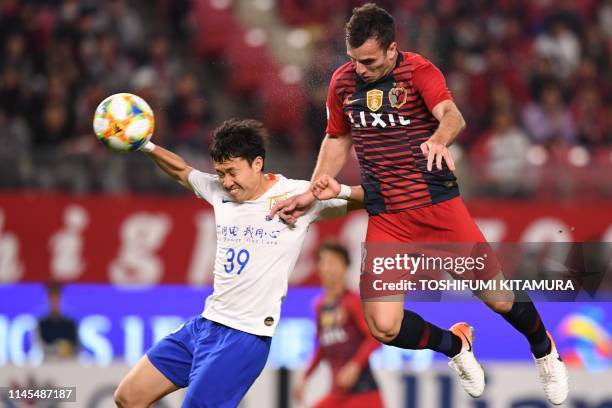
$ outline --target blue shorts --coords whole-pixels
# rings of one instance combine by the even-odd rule
[[[147,352],[147,356],[154,366],[175,385],[181,388],[188,387],[182,407],[236,407],[264,368],[270,349],[271,337],[255,335],[231,328],[199,316],[189,320],[176,331],[163,338]]]

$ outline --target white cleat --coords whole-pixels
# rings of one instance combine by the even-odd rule
[[[479,397],[483,394],[485,386],[485,378],[483,369],[476,359],[473,352],[473,343],[474,339],[473,330],[467,323],[461,322],[452,326],[449,330],[462,339],[463,344],[461,352],[457,355],[449,360],[448,364],[459,376],[460,384],[469,395],[475,398]]]
[[[568,371],[557,350],[550,333],[547,333],[552,345],[551,353],[541,358],[535,360],[541,382],[546,396],[551,403],[555,405],[560,405],[566,400],[569,389]]]

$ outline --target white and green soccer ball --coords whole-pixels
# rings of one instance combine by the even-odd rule
[[[154,128],[154,117],[153,112],[149,105],[141,98],[135,95],[128,93],[119,93],[110,96],[103,100],[98,106],[95,112],[93,123],[94,132],[103,145],[108,148],[115,151],[132,151],[137,150],[151,138]]]

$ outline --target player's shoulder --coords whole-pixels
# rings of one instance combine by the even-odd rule
[[[403,59],[401,65],[412,65],[415,69],[425,65],[432,64],[430,60],[420,54],[414,52],[406,51],[401,52]]]
[[[330,83],[333,86],[335,86],[339,80],[351,79],[355,79],[355,70],[353,64],[349,61],[337,68],[332,75]]]
[[[188,181],[194,190],[198,193],[208,192],[211,193],[219,193],[223,190],[220,185],[218,175],[204,172],[194,168],[190,172],[187,178]]]
[[[307,190],[310,186],[310,182],[305,180],[288,178],[281,175],[277,175],[279,185],[278,189],[284,193],[292,194],[301,193]]]
[[[215,182],[218,178],[218,175],[209,173],[199,170],[195,168],[192,168],[188,175],[188,178],[193,179],[198,179],[210,181],[211,180],[215,180]]]
[[[350,290],[346,290],[343,295],[342,300],[343,303],[348,304],[353,306],[356,305],[360,305],[361,301],[361,300],[360,296],[356,293]]]

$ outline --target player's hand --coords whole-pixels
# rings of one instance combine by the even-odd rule
[[[340,387],[344,389],[350,389],[355,384],[358,379],[361,369],[357,363],[351,361],[343,366],[339,371],[336,377],[336,384]]]
[[[269,215],[272,219],[278,212],[279,217],[286,223],[292,225],[296,223],[298,218],[305,214],[312,206],[317,199],[309,189],[308,191],[279,202],[272,208]]]
[[[304,395],[305,386],[305,382],[303,379],[299,381],[298,382],[294,388],[293,393],[293,397],[297,404],[302,404]]]
[[[455,171],[455,166],[454,161],[452,155],[448,149],[444,144],[437,141],[432,137],[420,145],[421,150],[428,160],[427,165],[427,170],[432,171],[434,160],[438,170],[442,170],[442,161],[444,160],[451,171]]]
[[[326,200],[336,198],[340,192],[341,188],[340,183],[332,177],[327,175],[323,175],[311,184],[311,189],[315,197],[319,200]]]

